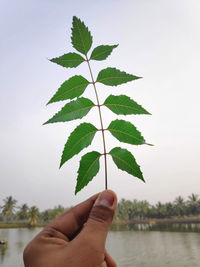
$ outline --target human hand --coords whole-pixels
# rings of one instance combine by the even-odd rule
[[[116,267],[116,264],[105,250],[105,243],[108,231],[116,209],[117,203],[117,198],[114,192],[109,190],[107,190],[95,195],[64,213],[57,219],[44,228],[27,246],[24,251],[24,259],[25,267]]]

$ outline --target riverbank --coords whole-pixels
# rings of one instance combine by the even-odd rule
[[[112,224],[116,225],[120,225],[135,224],[152,224],[150,225],[159,224],[171,224],[178,223],[182,224],[187,223],[185,224],[196,223],[200,223],[200,217],[178,217],[174,218],[164,218],[160,219],[156,218],[145,219],[141,219],[123,220],[124,221],[117,220]]]
[[[0,221],[0,229],[16,228],[32,228],[25,222],[17,222],[1,223]],[[47,225],[46,223],[38,223],[33,227],[43,227]]]
[[[174,218],[164,218],[160,219],[156,218],[144,219],[138,219],[126,220],[120,221],[122,220],[117,220],[112,224],[117,225],[136,224],[168,224],[181,223],[185,224],[184,223],[190,224],[188,223],[200,223],[200,217],[176,217]]]
[[[181,224],[185,224],[200,223],[200,217],[186,217],[180,218],[176,217],[178,218],[174,218],[152,219],[143,219],[123,220],[115,220],[113,223],[114,226],[121,225],[140,224],[158,225],[171,224],[177,224],[175,223]],[[6,223],[0,222],[0,229],[13,228],[32,228],[25,222],[12,222]],[[49,223],[38,223],[33,227],[44,227]]]

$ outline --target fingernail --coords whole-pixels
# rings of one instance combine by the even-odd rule
[[[114,197],[112,193],[107,191],[104,191],[104,192],[100,194],[100,195],[96,201],[94,205],[109,207],[111,207],[112,206],[114,201]]]

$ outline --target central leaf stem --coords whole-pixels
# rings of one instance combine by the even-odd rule
[[[102,116],[101,112],[101,108],[99,108],[103,105],[100,105],[97,91],[95,83],[92,72],[88,57],[87,56],[86,54],[86,60],[88,64],[89,69],[92,81],[92,82],[94,89],[96,97],[97,103],[99,114],[100,121],[102,134],[103,144],[104,152],[103,156],[104,154],[105,170],[105,189],[107,189],[107,159],[106,154],[107,156],[106,147],[104,131]]]

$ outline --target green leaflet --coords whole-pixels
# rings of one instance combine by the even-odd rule
[[[120,115],[121,114],[125,115],[132,114],[149,114],[149,115],[151,114],[147,111],[141,106],[134,101],[129,97],[125,95],[116,96],[112,95],[111,95],[105,100],[104,105],[116,114]]]
[[[143,175],[140,169],[140,167],[136,162],[135,158],[134,157],[128,150],[120,148],[121,147],[115,147],[108,153],[111,155],[114,162],[118,168],[144,181]]]
[[[75,16],[73,18],[72,36],[71,38],[73,47],[78,51],[85,55],[87,55],[87,53],[91,47],[92,43],[92,37],[88,29],[82,21]]]
[[[86,88],[89,84],[89,83],[90,82],[80,75],[78,77],[77,75],[72,77],[71,78],[64,82],[47,104],[64,100],[71,99],[78,97],[83,94]]]
[[[86,154],[81,158],[80,165],[78,172],[77,185],[76,184],[75,194],[80,191],[83,187],[87,185],[98,172],[99,170],[99,159],[101,155],[99,152],[94,151]]]
[[[67,103],[59,112],[54,115],[51,119],[44,123],[45,124],[59,122],[63,122],[81,118],[85,116],[89,112],[91,108],[95,106],[93,102],[90,100],[86,98],[78,98],[77,100]]]
[[[119,45],[111,45],[113,46],[107,45],[102,45],[100,46],[99,46],[95,48],[94,49],[92,52],[91,57],[90,55],[90,59],[95,60],[104,60],[111,54],[112,50],[118,46]]]
[[[135,80],[140,78],[142,77],[133,76],[135,75],[128,74],[125,72],[123,72],[115,68],[107,67],[109,68],[104,69],[100,71],[97,78],[97,82],[103,83],[103,84],[111,86],[116,86],[125,83],[129,81]]]
[[[121,142],[124,142],[130,144],[136,145],[140,145],[145,144],[145,141],[143,137],[139,131],[138,131],[134,125],[129,122],[122,120],[116,120],[111,122],[107,129],[109,130],[111,134]]]
[[[106,59],[118,45],[100,45],[94,48],[89,57],[88,52],[92,47],[93,38],[90,32],[83,22],[74,15],[72,25],[72,32],[71,39],[73,47],[79,52],[76,53],[72,52],[64,54],[60,57],[52,58],[50,61],[66,68],[75,68],[85,61],[88,67],[92,82],[90,82],[81,75],[77,75],[70,78],[64,82],[50,100],[47,104],[70,99],[74,100],[66,104],[63,108],[44,124],[59,122],[64,122],[83,118],[94,106],[98,107],[100,122],[101,120],[101,128],[98,129],[90,123],[82,123],[72,131],[64,147],[60,163],[60,167],[66,162],[91,144],[97,131],[102,131],[102,135],[104,150],[106,150],[106,145],[104,137],[104,131],[107,130],[116,138],[121,142],[137,145],[147,144],[144,138],[134,125],[127,121],[117,119],[111,122],[107,129],[103,129],[103,118],[101,112],[102,106],[105,106],[117,115],[142,114],[151,114],[129,97],[125,95],[116,96],[112,95],[108,96],[103,105],[99,104],[98,88],[96,88],[96,83],[99,83],[110,86],[116,86],[133,80],[140,79],[140,77],[121,71],[119,69],[109,67],[101,70],[98,74],[96,80],[94,80],[90,62],[93,60],[101,61]],[[82,156],[79,167],[75,194],[88,184],[98,172],[100,167],[99,159],[101,155],[105,155],[105,189],[107,189],[107,178],[106,155],[93,151]],[[118,168],[144,181],[142,173],[132,154],[127,150],[119,147],[115,147],[107,154],[111,155],[114,162]],[[89,84],[93,85],[95,91],[97,106],[89,99],[81,97]],[[96,121],[96,112],[93,117]]]
[[[76,53],[67,53],[69,54],[65,54],[59,57],[51,59],[50,61],[58,64],[59,65],[64,66],[62,67],[67,67],[68,69],[68,67],[72,68],[76,67],[81,64],[81,63],[85,61],[85,59],[80,55]]]
[[[60,167],[67,161],[82,150],[90,145],[95,135],[95,134],[98,130],[96,127],[89,123],[82,123],[71,133],[68,139],[63,151],[61,160]]]

